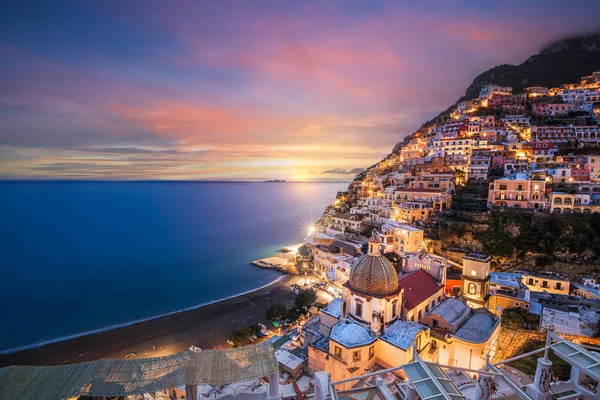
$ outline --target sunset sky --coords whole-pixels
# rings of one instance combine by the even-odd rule
[[[385,157],[396,143],[455,101],[478,73],[502,63],[521,63],[550,41],[599,28],[600,1],[387,1],[213,1],[119,0],[61,1],[30,2],[10,1],[0,4],[0,178],[101,179],[228,179],[349,180],[359,170]]]

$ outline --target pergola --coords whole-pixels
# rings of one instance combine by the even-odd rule
[[[278,365],[271,343],[267,341],[257,345],[220,350],[188,351],[168,356],[142,359],[106,359],[69,365],[51,366],[12,366],[0,369],[0,400],[10,400],[65,399],[80,396],[124,396],[149,393],[182,386],[219,385],[256,380],[268,375],[278,372]]]

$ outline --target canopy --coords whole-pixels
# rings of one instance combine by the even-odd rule
[[[150,393],[186,385],[219,385],[254,380],[278,371],[278,364],[271,343],[267,341],[257,345],[221,350],[204,350],[200,352],[189,351],[163,357],[140,359],[107,359],[69,365],[49,366],[12,366],[0,369],[0,400],[14,400],[64,399],[83,395],[88,396],[123,396]]]

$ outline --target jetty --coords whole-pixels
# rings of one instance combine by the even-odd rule
[[[265,269],[273,269],[287,274],[298,275],[299,273],[296,263],[296,254],[298,253],[298,249],[304,244],[302,243],[282,247],[281,252],[269,257],[264,258],[252,261],[250,264],[257,267]]]

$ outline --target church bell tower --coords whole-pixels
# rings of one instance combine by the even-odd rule
[[[473,308],[477,308],[486,307],[488,298],[490,277],[489,274],[491,257],[487,255],[476,253],[471,253],[463,257],[463,272],[461,278],[461,294],[465,299],[467,305]]]

